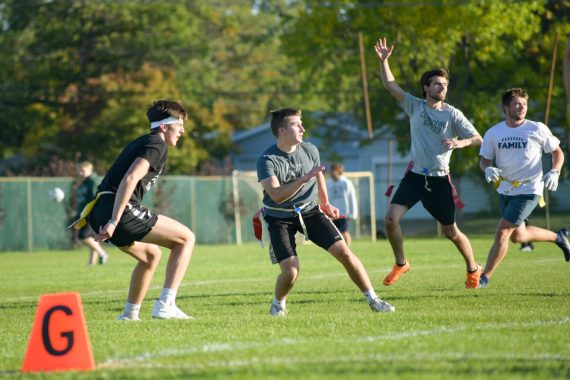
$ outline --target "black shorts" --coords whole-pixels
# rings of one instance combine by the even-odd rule
[[[400,183],[390,203],[406,206],[410,209],[420,200],[426,210],[438,221],[443,225],[451,225],[455,223],[455,205],[453,200],[452,189],[450,182],[447,176],[440,177],[426,176],[408,171]],[[427,179],[427,186],[431,191],[426,188],[426,177]]]
[[[334,225],[336,226],[338,230],[342,233],[346,232],[348,229],[349,223],[347,218],[341,218],[333,220]]]
[[[93,231],[89,224],[88,224],[79,230],[77,236],[79,240],[84,240],[88,238],[93,237],[95,236]],[[75,218],[78,219],[79,217]]]
[[[112,243],[117,247],[130,246],[136,241],[141,241],[151,230],[157,222],[158,216],[152,213],[145,207],[141,205],[134,206],[127,204],[113,235],[109,240]],[[115,194],[104,194],[99,199],[90,213],[87,218],[90,225],[95,231],[99,231],[99,228],[107,224],[111,217],[115,199]]]
[[[270,254],[272,263],[278,263],[292,256],[297,256],[296,248],[295,235],[298,232],[304,233],[298,217],[290,218],[277,218],[269,216],[264,217],[267,224],[270,241]],[[338,241],[342,240],[341,234],[328,217],[320,211],[319,207],[315,207],[314,209],[303,214],[303,218],[307,231],[309,239],[318,246],[326,250]]]

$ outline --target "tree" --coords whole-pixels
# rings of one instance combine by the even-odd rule
[[[284,46],[290,56],[294,57],[301,74],[301,86],[327,90],[326,97],[316,91],[310,95],[323,109],[355,113],[364,121],[360,79],[360,66],[357,45],[357,33],[362,31],[367,49],[367,67],[377,68],[378,63],[372,48],[376,39],[384,35],[397,46],[390,61],[397,80],[404,89],[417,96],[421,96],[418,82],[422,72],[437,66],[449,68],[452,76],[447,100],[462,110],[474,123],[481,134],[503,118],[499,105],[501,93],[507,88],[516,86],[527,87],[533,100],[528,117],[540,120],[543,115],[553,35],[570,32],[567,2],[505,1],[482,0],[470,1],[444,0],[432,2],[406,2],[396,1],[372,2],[359,1],[309,2],[301,16],[291,22],[284,37]],[[409,149],[408,120],[401,116],[401,111],[382,87],[377,70],[370,70],[372,77],[370,81],[372,112],[376,130],[386,125],[398,137],[399,149],[404,152]],[[461,174],[477,169],[478,149],[465,149],[455,155],[452,164],[454,172]],[[561,101],[553,105],[554,114],[563,115]],[[556,83],[554,94],[561,93],[562,80]]]
[[[125,142],[148,129],[144,111],[153,99],[169,98],[181,101],[191,112],[186,126],[189,138],[183,140],[181,148],[171,153],[170,173],[198,173],[202,162],[221,159],[231,150],[230,137],[233,129],[244,129],[260,124],[274,101],[280,103],[288,95],[275,90],[288,81],[282,73],[287,71],[289,61],[279,50],[278,29],[280,15],[260,14],[248,2],[238,2],[225,6],[204,1],[140,1],[130,0],[118,2],[75,0],[0,0],[0,12],[3,28],[0,32],[0,57],[5,65],[1,76],[0,101],[5,108],[0,118],[1,125],[0,159],[22,154],[29,160],[28,168],[20,168],[19,173],[37,173],[46,160],[54,159],[74,161],[80,156],[91,159],[101,167],[107,167]]]

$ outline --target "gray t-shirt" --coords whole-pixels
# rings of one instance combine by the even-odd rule
[[[282,185],[289,183],[303,176],[315,167],[321,164],[318,150],[313,144],[303,141],[293,153],[286,153],[281,151],[275,144],[268,148],[257,160],[257,172],[258,180],[261,181],[272,176],[276,176],[281,186]],[[302,209],[305,212],[315,208],[317,199],[318,191],[316,178],[313,177],[295,194],[285,202],[278,204],[271,199],[268,194],[264,191],[263,203],[267,206],[288,210],[289,211],[282,211],[265,208],[265,214],[271,216],[279,218],[288,218],[296,216],[291,210],[296,206],[300,206],[311,202],[313,203]]]
[[[419,174],[426,174],[432,176],[445,176],[449,170],[449,163],[452,151],[442,144],[442,140],[457,138],[465,139],[478,135],[477,131],[461,111],[446,103],[441,111],[427,107],[425,99],[419,99],[407,93],[400,105],[409,117],[411,133],[411,158],[414,163],[412,171]]]

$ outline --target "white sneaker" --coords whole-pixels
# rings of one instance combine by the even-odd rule
[[[100,265],[103,265],[107,263],[109,256],[106,252],[104,255],[100,256],[99,257],[98,261]]]
[[[175,304],[167,305],[158,299],[155,303],[151,314],[152,318],[163,319],[183,319],[187,320],[189,319],[194,319],[180,310]]]
[[[140,321],[139,317],[137,316],[135,317],[131,316],[127,316],[122,314],[117,317],[117,320],[124,321]]]
[[[280,305],[276,305],[272,303],[270,309],[269,313],[271,316],[282,317],[286,316],[288,312],[286,308],[281,307]]]
[[[370,308],[375,312],[395,312],[395,307],[387,302],[383,301],[378,297],[369,302],[369,304]]]

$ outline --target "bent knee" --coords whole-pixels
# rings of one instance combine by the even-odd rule
[[[185,227],[181,228],[178,234],[174,240],[174,243],[178,245],[188,246],[188,245],[193,247],[195,243],[195,235],[188,227],[184,226]]]
[[[355,256],[354,254],[346,244],[347,243],[341,242],[345,244],[343,244],[338,247],[329,251],[336,259],[342,262],[348,261],[352,259],[351,258]]]
[[[456,225],[454,224],[455,225],[446,226],[442,226],[442,232],[447,239],[454,241],[460,240],[463,235]]]
[[[299,274],[299,268],[295,266],[290,266],[292,267],[282,268],[281,271],[281,275],[290,282],[294,282],[298,276]]]
[[[514,243],[525,243],[526,241],[526,239],[523,239],[522,235],[515,233],[510,236],[510,241]]]
[[[140,262],[142,262],[146,265],[151,268],[156,268],[158,265],[162,256],[162,252],[158,246],[154,245],[149,245],[147,249],[145,251],[145,260]]]
[[[387,215],[384,220],[385,228],[388,229],[392,229],[396,228],[399,224],[399,220],[393,216]]]

